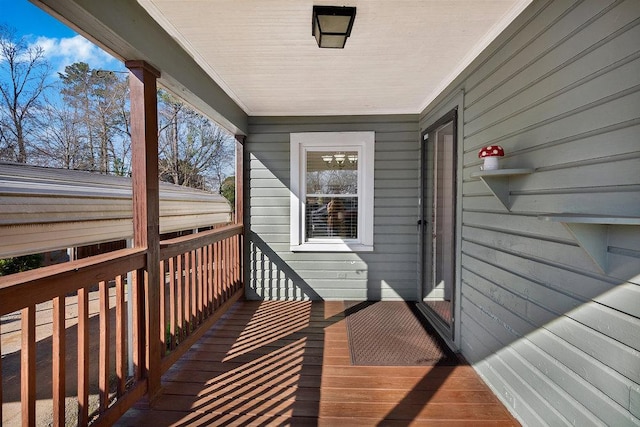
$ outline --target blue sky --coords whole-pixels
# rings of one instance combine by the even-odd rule
[[[75,62],[86,62],[93,68],[117,70],[124,70],[123,64],[116,60],[96,46],[27,0],[0,0],[0,24],[6,25],[14,29],[18,36],[24,36],[29,43],[36,44],[43,48],[47,59],[51,65],[54,73],[65,71],[64,67]]]

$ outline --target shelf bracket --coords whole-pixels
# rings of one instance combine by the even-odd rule
[[[561,222],[575,239],[579,245],[587,254],[600,270],[602,273],[606,274],[608,266],[608,225],[604,224],[570,223],[568,222]]]
[[[636,226],[640,225],[640,217],[595,215],[574,213],[560,213],[556,214],[547,214],[538,216],[539,219],[548,221],[559,222],[565,227],[574,238],[578,244],[595,264],[603,274],[607,274],[608,268],[608,246],[610,226]]]
[[[509,212],[511,207],[510,194],[510,180],[512,176],[524,175],[532,173],[534,169],[524,169],[503,169],[473,172],[471,175],[472,178],[479,178],[504,207]]]
[[[480,176],[479,178],[482,180],[492,193],[509,212],[510,210],[510,201],[509,180],[508,178],[492,176]]]

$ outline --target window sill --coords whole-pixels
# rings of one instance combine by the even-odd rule
[[[291,245],[290,248],[291,252],[371,252],[374,250],[373,245],[367,245],[356,243],[306,243],[301,245]]]

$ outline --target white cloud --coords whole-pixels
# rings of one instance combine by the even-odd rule
[[[54,70],[58,72],[63,72],[65,67],[76,62],[83,62],[88,63],[90,67],[96,69],[100,68],[119,69],[123,68],[122,63],[114,58],[92,43],[80,35],[69,38],[58,38],[38,37],[34,43],[43,49],[45,57],[51,64]]]

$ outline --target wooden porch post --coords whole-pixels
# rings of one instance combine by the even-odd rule
[[[235,192],[235,224],[244,224],[244,145],[246,137],[242,135],[236,135],[236,169]],[[237,281],[236,286],[240,286],[244,293],[244,281],[245,273],[244,269],[245,249],[244,238],[245,234],[244,229],[241,235],[237,237],[238,241],[237,254],[238,267],[237,274]]]
[[[244,220],[243,218],[244,212],[243,206],[244,190],[243,185],[244,181],[243,177],[244,167],[244,148],[245,136],[241,135],[236,135],[236,159],[235,196],[235,224],[243,224]]]
[[[133,213],[134,247],[147,248],[146,271],[142,274],[137,274],[138,278],[144,280],[144,298],[146,302],[144,337],[146,359],[145,365],[148,382],[148,394],[150,402],[161,390],[161,354],[159,333],[160,329],[159,248],[159,196],[158,151],[157,86],[156,81],[160,76],[160,72],[145,62],[137,60],[124,62],[130,72],[129,80],[130,92],[132,159]]]

